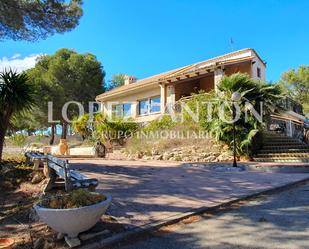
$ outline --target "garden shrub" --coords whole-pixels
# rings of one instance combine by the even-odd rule
[[[25,145],[27,136],[23,134],[16,134],[10,137],[10,138],[13,145],[18,146],[20,147]]]
[[[135,132],[140,129],[138,123],[134,122],[134,120],[130,118],[129,119],[117,118],[113,118],[113,120],[109,120],[108,118],[101,114],[98,114],[95,118],[94,126],[95,136],[101,139],[102,142],[105,142],[106,140],[117,139],[121,139],[129,137]]]
[[[166,130],[173,128],[177,123],[178,122],[173,121],[170,115],[164,115],[158,119],[152,121],[148,123],[146,127],[142,130],[144,131],[147,132],[155,131]]]
[[[88,190],[82,189],[78,189],[72,191],[68,193],[60,193],[53,195],[46,195],[42,197],[39,203],[42,207],[56,209],[60,209],[77,208],[96,204],[105,200],[106,198],[105,196],[95,192],[89,192]]]
[[[107,117],[100,113],[95,115],[93,122],[89,122],[89,114],[85,114],[79,118],[75,118],[73,124],[73,130],[77,133],[81,135],[85,141],[85,145],[90,143],[95,144],[99,140],[104,143],[109,140],[116,139],[122,139],[130,135],[139,129],[139,125],[131,118],[127,119],[121,118],[114,118],[110,121]]]

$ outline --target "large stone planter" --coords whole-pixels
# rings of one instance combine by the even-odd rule
[[[65,235],[70,238],[76,238],[79,233],[86,231],[95,225],[106,211],[109,206],[113,197],[107,195],[106,200],[99,203],[92,205],[79,208],[63,209],[57,209],[45,208],[35,204],[34,208],[42,221],[44,222],[54,230]]]

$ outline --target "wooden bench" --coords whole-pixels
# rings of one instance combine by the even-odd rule
[[[38,170],[40,165],[43,165],[46,160],[46,158],[44,154],[37,152],[26,152],[25,155],[26,159],[26,163],[29,164],[33,163],[33,170]]]
[[[93,178],[89,178],[78,172],[74,170],[71,170],[69,165],[68,160],[63,160],[58,158],[51,155],[46,155],[46,160],[48,168],[48,175],[49,179],[44,191],[48,191],[57,185],[56,183],[57,177],[58,177],[64,180],[64,186],[66,191],[70,191],[74,189],[83,188],[87,188],[92,191],[94,191],[98,184],[98,180]]]
[[[51,155],[36,154],[31,152],[25,154],[29,161],[38,160],[44,161],[47,167],[47,172],[48,182],[44,189],[44,192],[48,191],[59,185],[57,182],[58,177],[64,180],[59,184],[62,186],[64,185],[66,191],[70,191],[74,189],[83,188],[87,188],[92,191],[94,191],[98,184],[98,180],[93,178],[89,178],[78,172],[74,170],[70,169],[69,161],[67,160],[60,159]]]

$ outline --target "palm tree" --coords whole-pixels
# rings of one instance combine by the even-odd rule
[[[214,92],[198,94],[194,95],[191,100],[187,103],[194,113],[198,111],[200,116],[199,118],[200,126],[206,130],[216,141],[220,141],[228,145],[233,149],[233,124],[225,121],[228,120],[233,120],[233,113],[232,94],[237,91],[240,95],[240,99],[237,104],[240,108],[240,117],[235,124],[236,132],[237,150],[239,154],[248,154],[248,153],[256,135],[263,129],[266,119],[269,115],[277,106],[276,102],[280,97],[280,91],[278,86],[265,83],[260,81],[256,81],[252,79],[246,74],[237,73],[230,76],[224,76],[218,86],[218,91]],[[260,103],[263,103],[263,122],[260,122],[247,110],[249,102],[260,115]],[[210,116],[212,120],[209,120],[208,108],[202,103],[211,103],[212,105]],[[221,109],[224,109],[224,116],[225,120],[221,118],[219,114]],[[247,119],[245,113],[248,112]]]
[[[10,69],[0,73],[0,162],[2,159],[2,155],[5,136],[6,132],[11,120],[12,115],[22,111],[31,109],[32,104],[34,101],[34,90],[33,86],[29,83],[28,79],[25,73],[19,73],[15,72]]]
[[[226,107],[231,116],[233,106],[231,102],[232,94],[237,91],[240,95],[240,99],[237,104],[240,108],[241,113],[239,118],[236,123],[236,137],[238,141],[237,148],[239,153],[247,153],[248,149],[251,145],[256,134],[264,128],[265,120],[274,109],[275,109],[277,101],[280,97],[280,91],[278,86],[269,84],[251,79],[247,74],[236,73],[230,76],[223,77],[218,86],[219,93],[217,95],[217,107],[224,103],[230,103]],[[218,118],[213,121],[210,125],[210,132],[219,140],[231,145],[233,145],[233,125],[225,122]],[[262,116],[264,120],[261,123],[257,118],[252,115],[247,115],[247,120],[245,114],[248,110],[248,102],[260,115],[263,110]],[[261,102],[262,103],[262,111],[261,109]]]

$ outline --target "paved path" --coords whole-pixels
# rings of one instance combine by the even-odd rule
[[[203,219],[197,222],[177,227],[176,230],[170,233],[160,233],[142,238],[137,243],[116,248],[119,249],[138,249],[142,248],[153,249],[243,249],[263,248],[272,249],[309,249],[309,184],[279,194],[252,202],[235,210],[215,216],[209,219]]]
[[[152,162],[132,161],[92,160],[69,160],[74,167],[81,170],[88,175],[99,179],[99,185],[97,190],[105,194],[110,194],[114,197],[112,204],[108,211],[110,215],[114,216],[117,220],[128,228],[140,226],[157,221],[163,220],[174,215],[178,215],[183,212],[193,208],[197,208],[205,206],[211,207],[227,201],[235,199],[248,194],[307,178],[309,174],[291,174],[248,172],[216,172],[208,170],[206,167],[189,167],[185,164],[164,162],[156,161]]]

